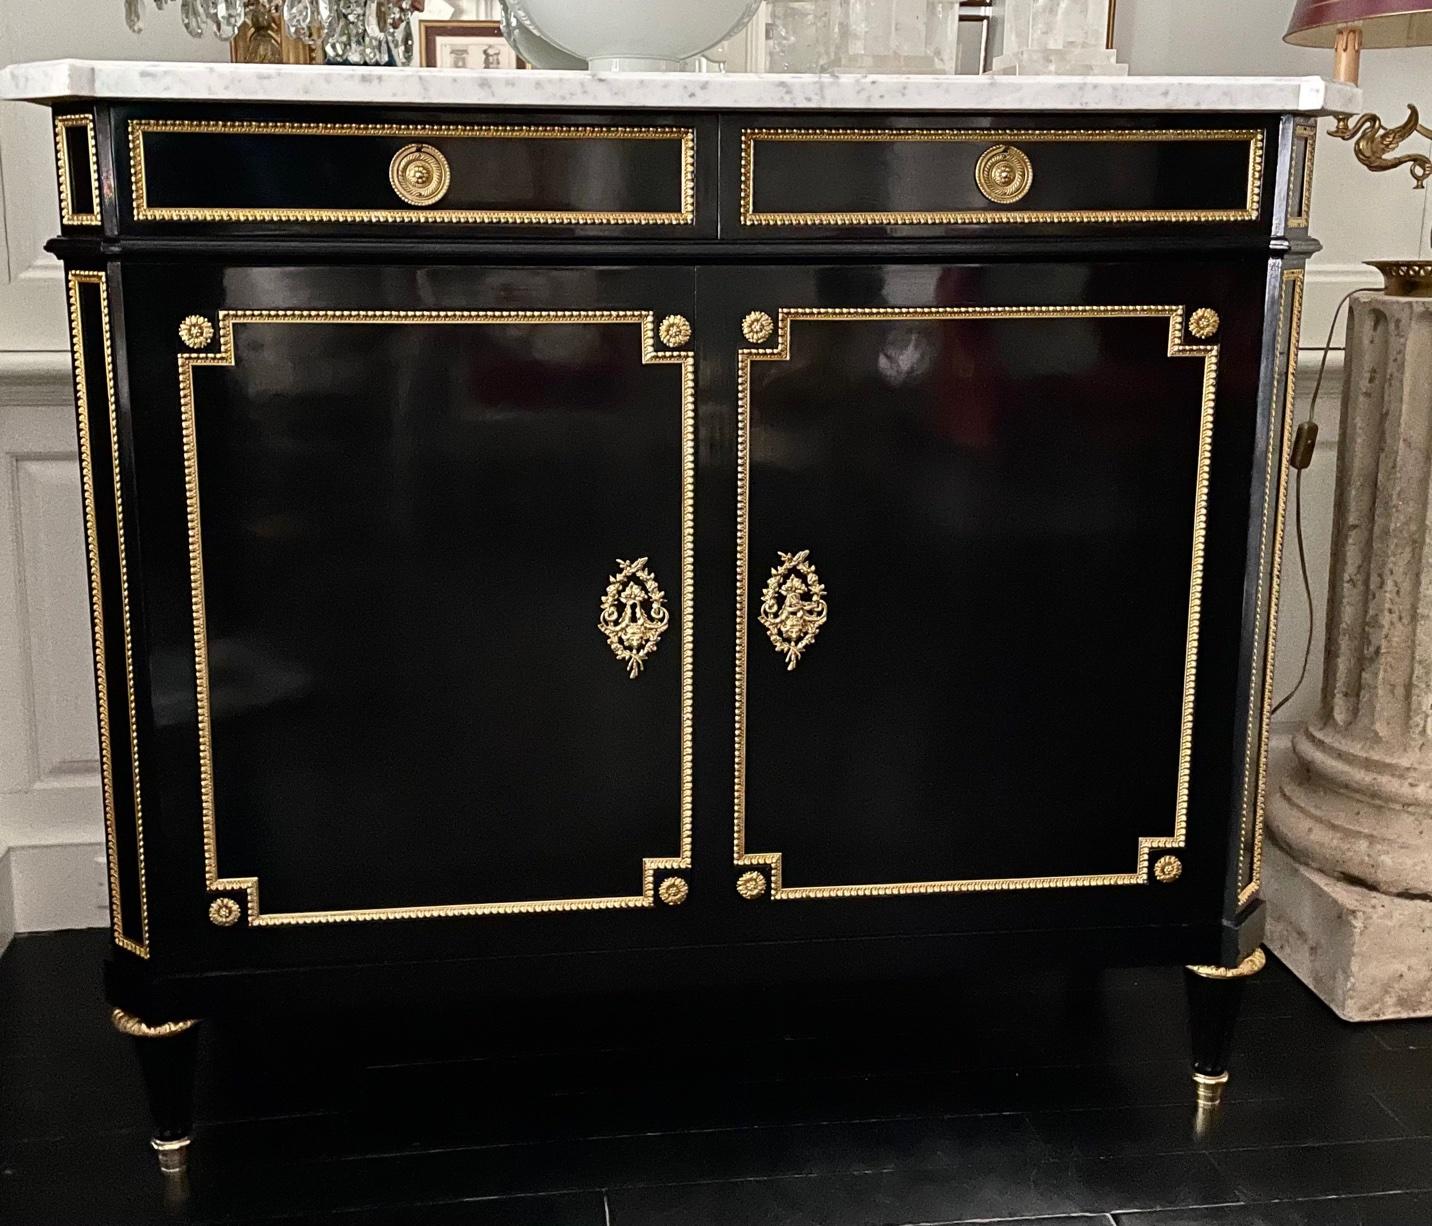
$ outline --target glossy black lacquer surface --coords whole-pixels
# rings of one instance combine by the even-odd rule
[[[861,235],[912,240],[974,232],[1001,243],[1009,230],[1070,235],[1266,234],[1278,210],[1278,128],[1265,116],[1116,115],[960,116],[958,120],[916,114],[801,116],[777,113],[725,117],[722,126],[722,170],[740,169],[741,188],[722,191],[724,232],[752,240],[794,237],[831,239]],[[993,200],[977,183],[977,170],[984,155],[1012,148],[1028,162],[1027,188],[1012,201]]]
[[[177,108],[135,104],[115,106],[109,113],[124,230],[143,233],[402,233],[602,237],[622,235],[709,237],[715,234],[717,130],[712,118],[688,113],[612,113],[440,111],[368,108],[246,107],[242,111],[198,104]],[[390,167],[397,152],[414,143],[438,151],[451,173],[445,194],[424,206],[401,199],[390,182]]]
[[[218,816],[224,876],[259,876],[265,909],[282,912],[639,895],[642,857],[678,855],[680,815],[683,407],[681,367],[644,364],[641,324],[480,316],[458,323],[432,316],[393,321],[235,323],[233,367],[198,369],[194,377]],[[428,300],[436,305],[512,301],[503,283],[568,310],[598,292],[590,274],[353,270],[342,277],[342,295],[370,310]],[[598,602],[618,561],[640,558],[668,593],[672,630],[635,679],[597,630]],[[294,269],[225,270],[225,306],[285,301]],[[642,281],[645,294],[673,305],[690,293],[690,274],[671,273]],[[621,277],[605,277],[604,298],[622,294]],[[172,286],[179,269],[152,270]]]
[[[111,314],[145,862],[119,846],[124,931],[148,916],[149,958],[116,951],[106,972],[111,999],[150,1021],[223,1014],[250,1004],[483,1005],[642,985],[742,992],[869,977],[939,975],[977,964],[1239,963],[1260,939],[1261,906],[1238,904],[1246,747],[1256,742],[1272,520],[1263,517],[1290,346],[1278,312],[1282,280],[1311,250],[1271,238],[1289,179],[1292,124],[1229,118],[1268,136],[1258,217],[1246,223],[921,232],[744,233],[738,225],[740,116],[646,116],[697,132],[692,228],[642,237],[620,225],[225,221],[136,222],[130,207],[126,104],[98,112],[106,237],[60,244],[70,266],[103,269]],[[578,146],[541,139],[482,164],[482,140],[462,147],[464,181],[532,203],[580,188],[608,199],[656,200],[672,169],[655,143],[592,186]],[[324,145],[304,167],[261,138],[204,154],[242,168],[245,192],[318,191],[368,207],[387,145],[374,146],[351,185]],[[598,630],[599,601],[619,561],[645,558],[671,618],[657,651],[633,680]],[[828,619],[794,670],[773,650],[760,620],[761,592],[780,552],[807,550],[827,588]],[[1198,146],[1178,165],[1132,157],[1117,168],[1131,199],[1164,199],[1207,173]],[[382,124],[491,122],[488,115],[334,108],[303,121]],[[294,108],[148,108],[147,118],[299,123]],[[112,499],[98,501],[96,534],[108,603],[119,577]],[[109,704],[127,735],[129,685],[110,671]],[[523,122],[611,125],[621,116],[532,116]],[[751,312],[778,322],[772,338],[742,339]],[[754,863],[766,880],[751,899],[736,889]],[[1209,335],[1189,331],[1193,311],[1217,312]]]
[[[1197,479],[1205,380],[1218,379],[1212,450],[1246,454],[1257,371],[1259,267],[1020,266],[1017,271],[960,267],[779,269],[748,285],[753,302],[870,311],[871,315],[792,322],[788,360],[751,362],[749,579],[752,606],[780,551],[807,550],[828,590],[829,621],[793,671],[753,624],[748,671],[747,782],[750,848],[784,851],[786,886],[1130,874],[1141,837],[1175,833],[1194,530],[1209,517]],[[1122,318],[1116,311],[1139,304],[1157,274],[1162,298],[1221,309],[1229,336],[1221,372],[1209,371],[1205,355],[1169,356],[1169,312]],[[1215,786],[1194,796],[1196,845],[1222,842]],[[913,308],[984,308],[1009,302],[1009,316],[924,319],[898,313]],[[1235,678],[1218,668],[1221,633],[1209,634],[1208,690],[1230,694]],[[1235,605],[1239,575],[1215,571],[1209,613]],[[1078,305],[1110,316],[1037,317],[1039,307]],[[1242,508],[1218,505],[1219,527],[1242,527]],[[1162,891],[1139,887],[1144,904],[1162,911]]]

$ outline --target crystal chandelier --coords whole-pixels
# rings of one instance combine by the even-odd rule
[[[289,36],[313,47],[322,47],[324,62],[356,65],[413,64],[414,40],[410,17],[423,8],[423,0],[152,0],[160,11],[175,2],[187,33],[201,39],[207,31],[226,42],[233,39],[247,19],[254,24],[274,25],[281,19]],[[140,32],[144,16],[145,0],[125,0],[127,24],[132,32]]]

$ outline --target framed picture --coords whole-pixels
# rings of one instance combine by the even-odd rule
[[[420,66],[450,69],[524,69],[530,67],[503,38],[499,22],[494,20],[463,20],[455,21],[419,20]]]

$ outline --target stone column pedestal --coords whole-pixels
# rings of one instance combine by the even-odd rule
[[[1293,739],[1296,765],[1268,801],[1264,888],[1269,905],[1268,945],[1344,1019],[1361,1020],[1432,1016],[1432,498],[1432,301],[1374,293],[1354,298],[1348,334],[1320,711]]]

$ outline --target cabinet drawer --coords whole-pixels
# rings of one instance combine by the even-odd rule
[[[695,128],[657,125],[417,124],[305,122],[132,117],[125,128],[130,162],[130,220],[139,223],[294,223],[343,227],[368,223],[430,225],[436,223],[482,227],[693,227],[696,219]]]
[[[740,134],[740,225],[804,231],[876,227],[1057,226],[1238,223],[1258,223],[1263,211],[1266,131],[1255,126],[1187,129],[949,128],[743,127]]]

